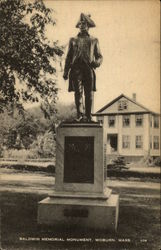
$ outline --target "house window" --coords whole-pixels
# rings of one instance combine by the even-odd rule
[[[114,127],[115,125],[115,116],[109,116],[108,119],[108,123],[109,127]]]
[[[138,135],[140,136],[136,136],[136,147],[137,149],[141,149],[143,145],[143,141],[142,136]]]
[[[122,138],[122,148],[127,149],[131,148],[130,147],[130,136],[126,135],[123,135]]]
[[[123,115],[123,127],[129,127],[130,125],[130,115]]]
[[[143,126],[143,115],[141,114],[137,115],[135,117],[135,123],[137,127]]]
[[[103,117],[98,117],[97,120],[99,123],[103,124]]]
[[[159,128],[159,116],[154,116],[154,128]]]
[[[118,101],[118,110],[121,111],[122,110],[126,110],[128,106],[127,105],[127,101],[125,100],[122,100]]]
[[[153,148],[155,149],[159,149],[159,136],[154,136],[153,141]]]

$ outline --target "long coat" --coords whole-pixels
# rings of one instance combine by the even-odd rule
[[[100,51],[98,39],[91,36],[87,33],[85,35],[80,33],[75,37],[71,38],[69,42],[69,46],[65,62],[64,74],[68,75],[69,73],[69,86],[68,91],[75,91],[74,82],[74,67],[80,56],[82,56],[84,61],[89,69],[89,71],[91,82],[92,90],[96,92],[96,78],[94,70],[95,68],[100,66],[102,62],[103,58]],[[83,49],[82,46],[82,42],[83,44]]]

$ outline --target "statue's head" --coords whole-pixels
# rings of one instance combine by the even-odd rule
[[[76,26],[76,28],[79,28],[81,32],[86,31],[88,31],[89,28],[92,28],[96,26],[92,19],[91,20],[90,15],[87,15],[83,13],[81,13],[80,18]]]
[[[84,32],[89,30],[89,27],[87,22],[85,21],[80,21],[79,24],[79,28],[81,32]]]

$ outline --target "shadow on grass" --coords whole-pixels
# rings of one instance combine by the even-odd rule
[[[115,170],[107,170],[107,176],[110,177],[120,177],[127,178],[131,177],[136,178],[150,178],[159,179],[161,178],[160,173],[146,172],[132,171],[124,170],[120,171],[122,170],[119,171]]]
[[[105,231],[99,232],[80,229],[79,226],[73,230],[70,227],[65,229],[57,229],[41,226],[37,224],[37,202],[46,197],[43,195],[19,193],[3,192],[1,198],[2,205],[1,208],[1,215],[2,247],[5,249],[75,249],[151,249],[158,250],[159,228],[159,211],[154,211],[153,209],[139,208],[141,207],[120,206],[118,231],[117,233],[113,233]],[[80,242],[68,240],[66,239],[85,239],[89,239],[89,240]],[[127,240],[131,240],[128,243]]]
[[[46,167],[31,165],[31,164],[29,165],[24,163],[22,164],[17,164],[19,163],[11,165],[8,164],[4,165],[6,164],[1,165],[1,168],[11,169],[23,171],[26,170],[24,171],[34,172],[38,172],[53,173],[54,175],[55,171],[55,166],[52,164],[48,164],[48,166]]]

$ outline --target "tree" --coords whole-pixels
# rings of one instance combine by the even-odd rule
[[[57,117],[58,121],[62,121],[66,120],[70,121],[73,120],[76,116],[76,108],[74,103],[72,103],[68,105],[63,104],[59,103],[57,106],[58,112]]]
[[[19,114],[18,110],[15,110],[14,115],[15,116],[11,116],[8,112],[8,109],[6,108],[4,108],[3,113],[0,113],[0,144],[7,147],[8,148],[12,148],[15,144],[15,143],[17,136],[17,128],[19,124],[21,124],[24,119],[22,115],[20,114]]]
[[[61,57],[63,53],[63,47],[59,46],[57,41],[53,42],[48,41],[45,32],[46,26],[49,24],[53,26],[56,24],[52,17],[52,10],[46,7],[42,0],[29,1],[21,0],[0,0],[0,45],[0,111],[2,111],[4,106],[10,104],[11,106],[16,104],[17,107],[22,110],[23,105],[23,101],[38,102],[38,100],[46,98],[49,101],[56,103],[57,92],[56,81],[54,77],[56,73],[56,69],[53,62],[57,60],[57,57]]]
[[[40,132],[45,132],[45,128],[43,131],[43,129],[40,122],[36,122],[38,121],[28,112],[26,111],[25,110],[23,115],[18,112],[19,110],[15,108],[14,113],[12,116],[8,114],[8,110],[4,107],[4,112],[0,114],[0,144],[7,147],[7,149],[12,148],[17,148],[19,149],[21,145],[25,147],[25,148],[29,148],[30,144],[32,144],[35,139]],[[19,146],[17,142],[17,141],[19,140]]]

